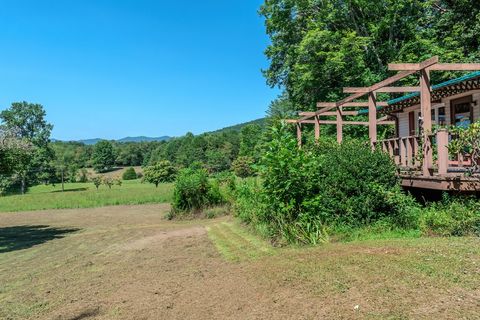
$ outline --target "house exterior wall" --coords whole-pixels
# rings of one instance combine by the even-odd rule
[[[432,109],[435,110],[435,121],[432,121],[433,125],[438,124],[438,109],[445,106],[445,119],[447,125],[451,125],[451,106],[450,101],[467,96],[472,95],[472,99],[474,104],[473,113],[474,121],[480,121],[480,90],[476,90],[442,99],[440,103],[436,103],[432,104]],[[394,114],[398,117],[399,131],[399,137],[405,137],[410,135],[409,130],[409,112],[415,112],[415,121],[417,134],[418,132],[418,121],[420,110],[420,105],[416,105],[406,108],[401,112]]]

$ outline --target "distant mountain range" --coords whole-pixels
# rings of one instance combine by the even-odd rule
[[[240,131],[244,127],[251,124],[256,124],[261,126],[265,126],[265,118],[261,118],[255,120],[235,125],[223,128],[215,131],[206,132],[210,134],[220,133],[228,131]],[[169,136],[153,137],[141,136],[135,137],[127,137],[113,141],[126,143],[129,142],[141,142],[162,141],[168,141],[174,138]],[[74,142],[79,142],[88,145],[93,145],[100,141],[106,139],[97,138],[89,139],[77,140]],[[58,141],[64,141],[62,140],[52,139],[53,142]]]
[[[167,141],[173,138],[168,136],[156,137],[138,136],[136,137],[125,137],[121,139],[114,140],[114,141],[122,143],[133,142],[142,142],[161,141]],[[74,142],[78,142],[82,143],[86,145],[93,145],[100,141],[106,139],[97,138],[93,138],[95,139],[89,139],[77,140]],[[61,141],[63,140],[52,139],[52,141]]]

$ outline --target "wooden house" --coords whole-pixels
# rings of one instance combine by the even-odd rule
[[[444,64],[438,62],[438,56],[419,63],[389,64],[389,70],[400,71],[395,75],[370,87],[352,88],[344,88],[344,92],[351,95],[340,101],[334,102],[319,102],[317,112],[300,112],[300,118],[287,121],[296,124],[298,141],[301,147],[302,125],[314,124],[315,139],[319,138],[321,125],[337,125],[337,140],[340,144],[343,139],[343,126],[348,125],[364,125],[369,127],[369,135],[372,148],[380,148],[391,155],[398,167],[403,186],[416,188],[442,190],[471,191],[480,191],[480,179],[464,176],[465,168],[471,160],[467,154],[449,155],[448,144],[454,137],[445,129],[449,126],[467,127],[472,123],[480,120],[480,64],[473,63],[461,64]],[[458,78],[434,85],[430,83],[431,71],[467,71],[471,72]],[[377,141],[377,125],[395,125],[395,137],[385,140]],[[403,78],[419,74],[419,86],[411,87],[390,86]],[[348,121],[349,116],[367,114],[369,121]],[[378,92],[397,96],[385,101],[377,101]],[[323,116],[335,117],[335,120],[322,120]],[[368,100],[361,100],[366,96]]]

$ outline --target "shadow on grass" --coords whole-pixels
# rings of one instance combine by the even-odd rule
[[[42,244],[51,240],[62,238],[71,233],[78,231],[80,229],[72,228],[71,229],[50,227],[45,225],[34,225],[30,226],[26,225],[27,226],[22,226],[4,227],[0,228],[0,253],[3,253],[30,248],[36,245]]]
[[[56,190],[51,192],[51,193],[55,193],[70,192],[86,191],[89,189],[85,187],[81,187],[79,188],[65,189],[64,191],[60,190]]]

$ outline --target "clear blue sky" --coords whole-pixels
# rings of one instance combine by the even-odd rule
[[[98,137],[112,139],[136,135],[159,136],[165,135],[180,136],[190,131],[196,134],[255,119],[263,116],[269,103],[279,92],[267,86],[260,70],[269,64],[263,54],[268,43],[262,18],[256,13],[263,0],[242,0],[238,1],[218,0],[191,1],[153,0],[89,0],[75,1],[53,0],[2,0],[0,4],[0,111],[6,108],[14,101],[28,101],[42,104],[47,112],[47,118],[54,126],[52,137],[66,140]]]

